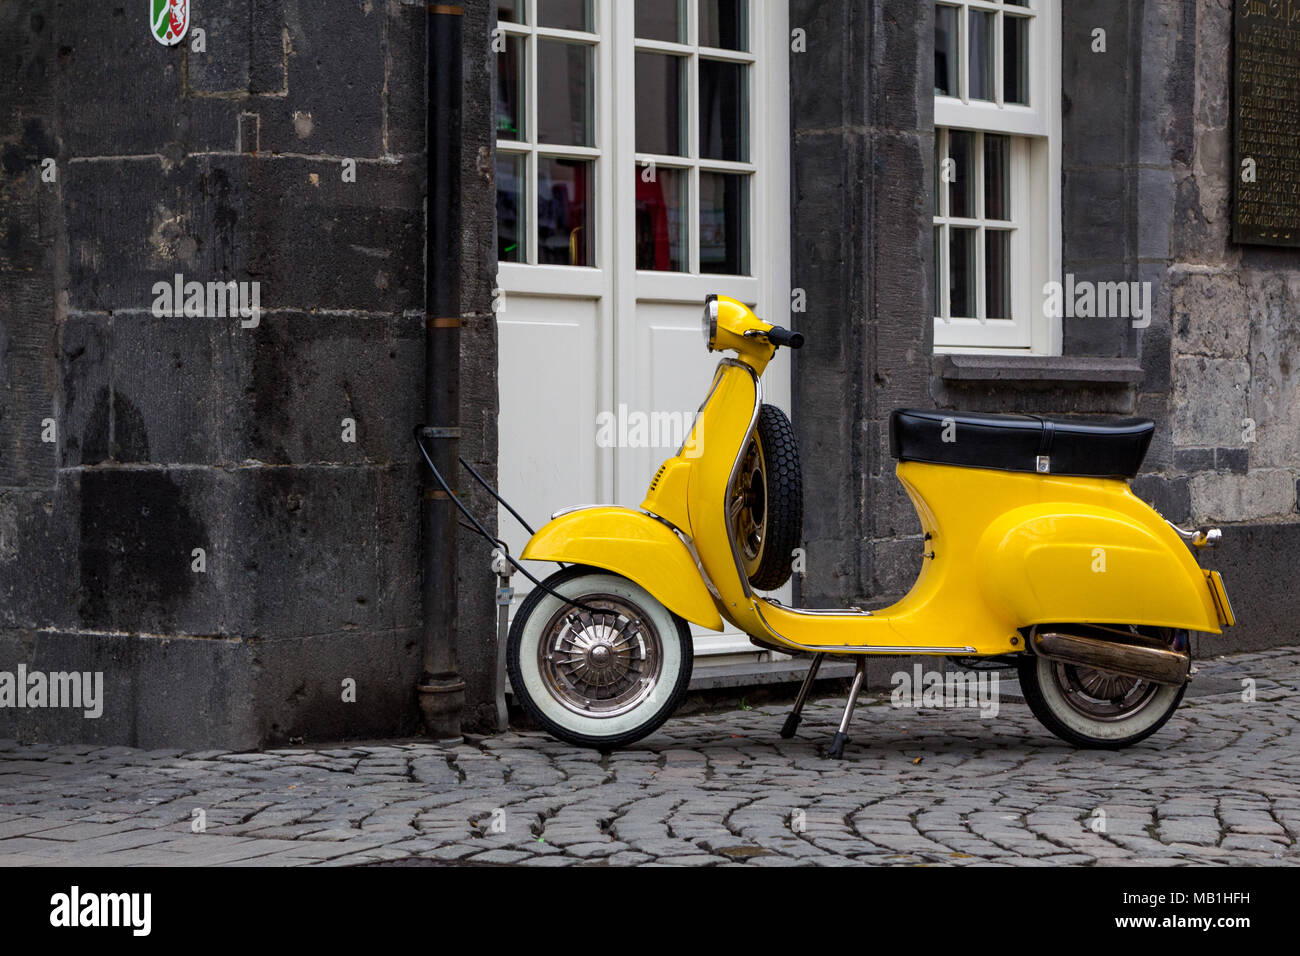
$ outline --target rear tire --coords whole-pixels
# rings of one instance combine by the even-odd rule
[[[594,615],[535,588],[518,610],[508,636],[507,665],[512,691],[533,719],[553,736],[568,743],[608,752],[641,739],[659,728],[676,709],[687,692],[694,662],[689,626],[639,585],[621,576],[588,567],[572,566],[553,574],[543,582],[554,592],[605,612]]]
[[[1151,736],[1167,722],[1182,701],[1187,686],[1159,685],[1090,668],[1053,661],[1030,653],[1022,656],[1018,663],[1020,685],[1027,703],[1038,720],[1057,737],[1077,747],[1091,749],[1121,749]],[[1187,633],[1160,628],[1139,631],[1186,648]]]

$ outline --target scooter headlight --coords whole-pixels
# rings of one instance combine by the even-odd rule
[[[710,352],[714,350],[714,342],[717,330],[718,308],[718,301],[715,295],[711,295],[707,298],[703,313],[702,326],[706,347]]]

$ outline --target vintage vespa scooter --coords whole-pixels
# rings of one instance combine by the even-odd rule
[[[1162,727],[1181,701],[1190,675],[1189,631],[1216,633],[1235,622],[1223,583],[1216,571],[1203,571],[1179,536],[1199,549],[1217,543],[1219,530],[1180,531],[1134,495],[1125,480],[1137,474],[1155,426],[1137,419],[1101,424],[1033,417],[901,410],[891,416],[891,450],[924,532],[923,568],[908,595],[883,611],[794,609],[755,592],[776,589],[791,576],[791,551],[800,544],[802,497],[798,455],[790,422],[779,409],[763,404],[760,376],[779,346],[800,348],[802,335],[764,322],[737,300],[713,295],[705,305],[704,330],[709,351],[726,351],[687,443],[656,472],[640,510],[591,506],[559,513],[533,537],[520,557],[569,564],[529,595],[515,617],[506,649],[511,686],[531,715],[555,737],[608,751],[646,736],[668,719],[685,694],[693,666],[689,622],[720,631],[725,618],[763,648],[813,654],[809,672],[781,736],[793,737],[818,668],[827,655],[855,655],[857,667],[845,713],[827,754],[841,757],[869,655],[932,655],[956,658],[969,666],[1015,666],[1030,709],[1051,732],[1076,746],[1119,748],[1143,739]]]

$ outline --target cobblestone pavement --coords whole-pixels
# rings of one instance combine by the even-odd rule
[[[404,859],[549,866],[580,864],[776,865],[931,864],[1097,865],[1214,863],[1300,864],[1300,647],[1202,662],[1192,696],[1156,737],[1123,752],[1076,751],[1046,735],[1021,701],[1004,700],[996,719],[980,719],[976,710],[895,710],[886,697],[862,701],[844,761],[823,759],[843,701],[811,701],[798,737],[783,742],[777,734],[789,705],[680,718],[635,748],[608,756],[569,747],[538,733],[513,733],[452,747],[405,741],[254,753],[145,751],[123,748],[25,746],[0,740],[0,865],[341,865]],[[1256,679],[1256,700],[1243,702],[1242,677]]]

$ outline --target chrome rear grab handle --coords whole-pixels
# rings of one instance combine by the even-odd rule
[[[1203,526],[1195,530],[1184,530],[1166,518],[1167,523],[1185,540],[1189,541],[1193,547],[1200,549],[1212,549],[1217,547],[1221,541],[1222,533],[1221,529]]]

